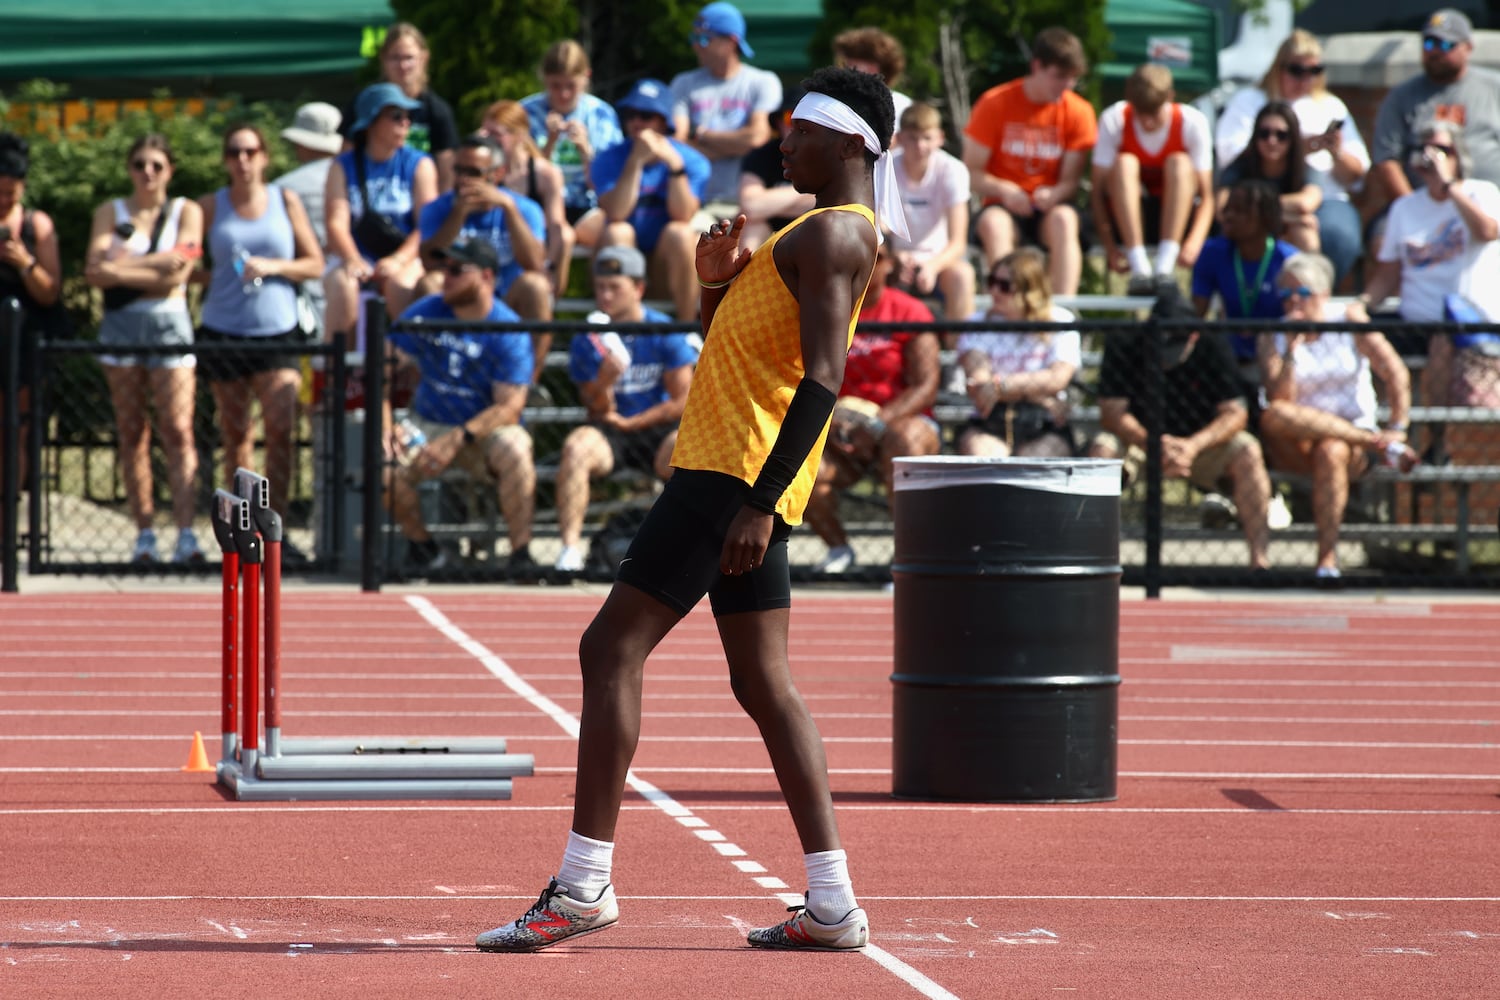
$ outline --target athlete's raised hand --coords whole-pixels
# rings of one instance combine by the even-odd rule
[[[730,281],[748,264],[752,252],[740,247],[740,235],[747,220],[745,215],[740,214],[732,222],[726,219],[716,222],[703,232],[697,245],[695,265],[699,281],[707,286]]]

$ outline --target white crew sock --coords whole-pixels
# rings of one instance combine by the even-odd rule
[[[1160,275],[1173,276],[1177,262],[1181,249],[1181,245],[1178,241],[1164,240],[1158,243],[1157,254],[1156,273]]]
[[[806,908],[812,916],[822,923],[832,924],[841,921],[857,904],[847,866],[847,853],[843,850],[804,854],[807,882]]]
[[[570,830],[561,866],[556,880],[567,889],[567,895],[581,902],[592,902],[599,897],[610,882],[614,844],[591,839]]]
[[[1126,256],[1130,271],[1134,275],[1151,275],[1150,260],[1144,246],[1138,245],[1126,249]]]

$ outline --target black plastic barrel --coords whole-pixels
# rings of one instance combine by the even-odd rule
[[[1108,460],[937,457],[897,459],[894,483],[894,556],[893,793],[901,798],[1009,802],[1097,801],[1115,799],[1117,770],[1120,462]]]

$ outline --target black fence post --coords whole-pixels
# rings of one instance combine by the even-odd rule
[[[47,428],[46,414],[50,412],[49,387],[43,376],[50,357],[45,348],[47,337],[46,332],[39,334],[31,359],[29,408],[27,424],[29,455],[27,485],[28,491],[28,572],[34,575],[41,572],[42,561],[44,495],[43,490],[43,450]]]
[[[20,480],[19,450],[21,446],[19,431],[20,419],[20,364],[21,308],[18,300],[12,297],[0,302],[0,341],[3,345],[3,354],[0,358],[0,389],[4,396],[3,414],[0,418],[0,447],[3,451],[3,466],[0,470],[0,524],[0,592],[18,593],[18,516]]]
[[[1160,598],[1162,583],[1161,551],[1163,530],[1162,447],[1161,438],[1164,419],[1164,375],[1161,364],[1164,334],[1158,318],[1153,314],[1146,320],[1143,370],[1146,382],[1144,423],[1147,430],[1145,469],[1146,494],[1144,516],[1144,584],[1147,598]]]
[[[361,560],[361,585],[365,592],[378,592],[384,573],[383,557],[383,483],[385,467],[382,440],[385,382],[385,347],[388,322],[384,298],[373,296],[364,299],[365,348],[364,353],[364,393],[365,415],[362,442],[363,474]]]
[[[327,527],[331,536],[331,544],[328,550],[334,572],[343,572],[346,554],[344,547],[348,458],[345,439],[347,416],[346,402],[348,377],[346,356],[349,346],[347,333],[339,330],[332,337],[332,354],[324,365],[331,374],[324,396],[325,410],[325,440],[330,441],[329,467],[324,470],[327,480],[332,485]]]

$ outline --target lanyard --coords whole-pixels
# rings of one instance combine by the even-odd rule
[[[1250,318],[1262,284],[1268,272],[1275,243],[1274,237],[1267,235],[1265,246],[1253,283],[1247,287],[1243,272],[1243,262],[1236,245],[1233,251],[1234,276],[1236,281],[1241,309],[1241,314],[1238,318]]]

